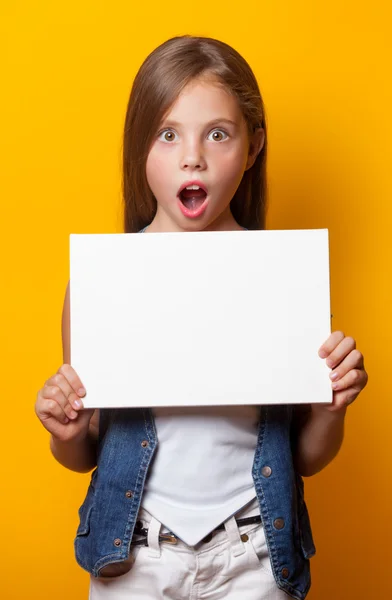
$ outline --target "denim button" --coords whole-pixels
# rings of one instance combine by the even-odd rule
[[[127,490],[125,494],[127,498],[131,498],[133,496],[133,492],[131,490]]]
[[[246,534],[241,534],[241,537],[240,535],[242,542],[247,542],[249,540],[249,536]]]
[[[116,538],[113,543],[115,543],[113,544],[117,547],[121,546],[122,542],[121,539],[117,538]]]
[[[284,528],[285,524],[285,522],[283,518],[278,518],[274,520],[273,524],[275,528],[279,530]]]
[[[261,471],[262,475],[265,477],[270,477],[271,473],[272,475],[272,471],[271,467],[267,466],[264,466]]]
[[[288,578],[289,576],[289,570],[287,568],[283,568],[281,572],[281,573],[284,578]]]
[[[141,443],[141,445],[143,448],[148,447],[149,443],[147,440],[143,440]]]

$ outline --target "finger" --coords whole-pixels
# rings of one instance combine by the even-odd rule
[[[69,419],[77,419],[77,412],[74,410],[69,401],[69,398],[77,395],[71,391],[70,397],[66,397],[62,388],[57,385],[45,385],[42,391],[43,398],[48,400],[52,400],[58,403]]]
[[[56,400],[42,398],[41,404],[37,407],[37,414],[42,422],[44,423],[53,419],[63,424],[69,423],[69,419],[60,405]]]
[[[326,360],[327,366],[332,369],[342,362],[350,352],[356,348],[356,344],[355,340],[351,337],[345,337],[335,348],[331,353]]]
[[[81,425],[89,423],[95,410],[96,409],[83,409],[78,415],[78,422]]]
[[[356,395],[361,391],[366,384],[367,380],[367,375],[365,371],[358,369],[351,369],[341,380],[332,383],[332,387],[335,392],[337,391],[350,390]]]
[[[343,378],[350,370],[357,369],[363,370],[364,367],[363,362],[363,356],[359,350],[355,349],[349,353],[346,357],[336,368],[331,371],[329,376],[332,381],[337,381]]]
[[[63,393],[65,399],[67,399],[72,392],[74,391],[71,385],[65,376],[58,372],[54,375],[46,382],[45,387],[49,388],[55,386],[61,389]]]
[[[340,331],[334,331],[319,349],[318,353],[321,358],[327,358],[336,347],[345,337],[344,333]]]
[[[83,397],[86,393],[86,391],[79,377],[71,365],[64,364],[59,368],[58,373],[62,374],[67,380],[71,386],[73,390],[79,397]]]
[[[67,414],[71,415],[73,410],[78,411],[83,408],[83,402],[79,399],[87,393],[79,377],[73,368],[69,364],[64,364],[59,369],[56,375],[51,379],[55,384],[57,381],[64,391],[64,395],[68,400],[70,406],[67,410]],[[75,418],[74,414],[71,418]]]
[[[72,392],[69,397],[68,399],[69,403],[74,410],[78,412],[82,410],[84,407],[82,400],[81,400],[79,395],[74,392]]]

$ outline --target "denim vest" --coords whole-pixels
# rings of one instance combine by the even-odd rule
[[[131,540],[142,497],[145,480],[158,442],[152,410],[143,408],[101,409],[97,456],[97,467],[93,472],[85,500],[79,510],[80,521],[75,540],[76,559],[80,566],[96,577],[100,575],[100,570],[108,564],[122,562],[128,557]],[[304,599],[310,587],[309,558],[316,554],[309,519],[304,497],[302,477],[295,471],[292,458],[293,405],[261,406],[257,443],[252,472],[274,576],[278,586],[294,598]]]

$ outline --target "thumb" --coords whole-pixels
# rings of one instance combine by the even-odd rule
[[[89,423],[94,413],[94,409],[85,409],[83,408],[78,411],[78,418],[80,423],[81,421],[84,425],[85,424]]]

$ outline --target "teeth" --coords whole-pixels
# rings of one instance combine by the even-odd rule
[[[196,185],[190,185],[192,186],[187,186],[186,189],[191,190],[196,190],[200,189],[200,186]]]

